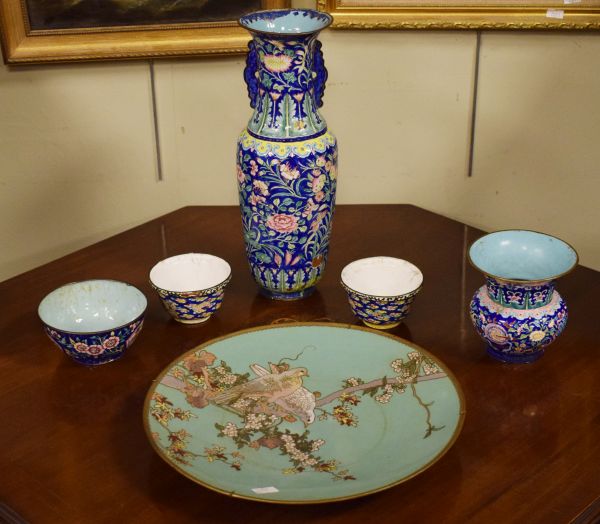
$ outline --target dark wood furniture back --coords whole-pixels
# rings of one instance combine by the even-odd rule
[[[465,260],[466,248],[482,232],[409,205],[339,206],[336,213],[329,266],[316,294],[300,302],[272,302],[259,295],[246,264],[237,207],[186,207],[0,284],[2,311],[0,318],[0,499],[30,522],[245,522],[249,523],[294,522],[468,522],[563,523],[575,519],[591,522],[600,511],[600,310],[600,273],[580,267],[557,283],[571,310],[568,328],[540,361],[530,365],[505,365],[489,359],[467,316],[471,296],[484,280]],[[465,426],[457,442],[439,462],[416,478],[382,493],[345,502],[313,506],[279,506],[233,499],[212,492],[177,474],[152,451],[142,428],[142,405],[147,388],[162,369],[179,354],[214,337],[248,327],[278,322],[327,320],[356,324],[338,281],[341,268],[351,260],[372,255],[389,255],[408,259],[423,269],[425,283],[407,323],[391,331],[430,350],[453,370],[465,391],[467,410]],[[63,283],[90,278],[111,278],[131,282],[145,292],[149,300],[145,327],[137,341],[120,360],[91,370],[75,364],[53,347],[42,331],[35,309],[44,295]],[[221,310],[205,325],[186,327],[171,321],[148,284],[147,274],[154,263],[167,256],[191,251],[213,253],[230,261],[234,273]]]

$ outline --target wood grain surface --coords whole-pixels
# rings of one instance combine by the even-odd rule
[[[302,301],[286,303],[271,301],[259,295],[246,264],[238,207],[187,207],[0,284],[0,502],[29,522],[97,522],[306,523],[400,522],[447,523],[539,523],[596,522],[600,509],[600,273],[581,267],[559,281],[557,286],[571,310],[567,330],[537,363],[511,366],[489,359],[466,314],[471,296],[484,280],[466,261],[466,249],[482,232],[409,205],[339,206],[337,207],[328,268],[316,294]],[[465,393],[467,414],[464,428],[455,445],[435,465],[410,481],[373,496],[332,504],[290,507],[232,499],[208,490],[179,475],[152,451],[143,430],[142,409],[145,394],[153,380],[174,357],[212,338],[245,328],[282,321],[331,321],[356,324],[338,280],[341,268],[351,260],[372,255],[398,256],[414,262],[424,273],[424,287],[407,322],[390,332],[430,350],[454,371]],[[42,331],[36,308],[45,294],[65,283],[90,278],[112,278],[136,284],[150,299],[144,328],[138,339],[120,361],[89,369],[73,363],[54,346]],[[190,251],[212,253],[228,260],[234,272],[221,310],[205,325],[185,326],[172,322],[148,283],[148,271],[160,258]]]

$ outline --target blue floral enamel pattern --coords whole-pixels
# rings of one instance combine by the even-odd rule
[[[469,259],[473,266],[483,272],[487,283],[475,293],[470,305],[470,317],[478,333],[486,341],[488,354],[501,361],[517,363],[534,361],[542,356],[545,348],[561,334],[567,323],[568,313],[566,304],[555,288],[555,280],[569,272],[577,265],[578,257],[576,251],[566,242],[547,234],[525,230],[506,230],[487,234],[475,241],[469,249]]]
[[[377,297],[359,293],[349,288],[342,283],[342,286],[346,289],[350,306],[354,314],[363,321],[365,325],[378,329],[390,329],[400,324],[409,314],[411,305],[421,288],[405,295],[393,297]]]
[[[177,292],[164,290],[152,285],[159,295],[162,303],[165,308],[174,319],[182,323],[200,323],[209,319],[211,315],[221,307],[224,296],[225,288],[231,279],[229,276],[224,282],[212,288],[203,291],[185,292]]]
[[[533,286],[505,284],[488,277],[487,284],[479,289],[471,302],[470,315],[476,329],[488,344],[488,353],[498,359],[511,362],[526,362],[535,360],[543,354],[544,348],[556,339],[566,326],[568,314],[566,304],[555,289],[552,282]]]
[[[113,330],[90,334],[70,333],[44,325],[44,330],[52,341],[69,356],[79,363],[86,365],[97,365],[107,363],[115,360],[122,356],[126,348],[130,346],[137,337],[143,326],[143,315],[129,324]]]
[[[554,287],[554,283],[542,283],[538,285],[521,285],[517,283],[507,283],[501,284],[496,280],[487,276],[486,281],[487,290],[489,295],[494,301],[503,306],[515,309],[530,309],[544,306],[550,303],[553,297]]]
[[[337,143],[317,109],[321,105],[327,73],[324,67],[320,43],[316,39],[319,30],[330,22],[329,16],[312,11],[284,10],[247,15],[240,23],[253,32],[244,75],[254,113],[238,141],[237,171],[244,238],[251,272],[264,293],[273,298],[284,299],[300,298],[310,293],[322,274],[326,263],[335,198],[337,170]],[[299,22],[296,33],[279,33],[263,32],[261,22],[275,19],[294,25]]]
[[[283,298],[296,298],[315,285],[322,275],[327,257],[335,197],[337,162],[337,152],[334,138],[328,134],[297,144],[275,144],[273,148],[247,134],[240,141],[238,163],[238,178],[243,229],[247,255],[254,278],[263,288]]]
[[[248,124],[248,131],[255,136],[266,138],[290,139],[321,134],[326,130],[326,123],[317,111],[317,107],[321,106],[325,80],[327,76],[323,64],[320,42],[314,36],[286,41],[257,38],[249,44],[249,55],[245,78],[250,80],[249,94],[251,105],[255,111]],[[321,66],[320,74],[312,75],[313,66]],[[256,68],[255,79],[251,79],[251,71]]]

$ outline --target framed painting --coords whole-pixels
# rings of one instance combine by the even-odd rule
[[[318,8],[334,16],[333,28],[378,29],[549,29],[600,30],[600,0],[317,0]]]
[[[21,64],[112,59],[128,59],[241,53],[245,51],[250,35],[237,25],[237,19],[244,14],[257,10],[288,7],[290,0],[0,0],[0,30],[4,60],[7,64]]]

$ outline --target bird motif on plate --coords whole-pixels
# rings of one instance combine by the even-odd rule
[[[244,383],[217,394],[213,396],[212,401],[219,405],[232,405],[245,398],[257,399],[266,404],[273,403],[289,416],[298,417],[306,426],[314,421],[315,395],[303,386],[303,378],[309,376],[308,369],[301,367],[283,370],[275,364],[270,363],[270,371],[256,363],[249,366],[257,377]]]

